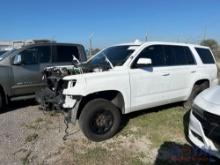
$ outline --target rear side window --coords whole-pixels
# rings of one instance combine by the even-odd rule
[[[51,47],[49,46],[39,46],[38,48],[37,46],[38,52],[38,54],[40,63],[46,63],[50,62],[51,51]]]
[[[209,49],[201,48],[195,48],[201,59],[204,64],[214,64],[215,62],[215,61]]]
[[[166,60],[166,65],[169,66],[186,65],[191,65],[195,64],[195,60],[189,48],[185,46],[175,46],[167,45],[162,47],[164,47],[165,58]]]
[[[78,50],[76,46],[56,46],[57,48],[57,54],[54,60],[52,61],[57,62],[72,62],[73,60],[73,54],[78,60],[79,58],[79,54]]]

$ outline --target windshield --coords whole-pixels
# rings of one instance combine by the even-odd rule
[[[0,51],[0,56],[7,52],[8,51]]]
[[[12,49],[14,50],[6,51],[5,52],[1,54],[1,50],[0,53],[0,62],[2,60],[9,55],[15,51],[16,51],[16,49]]]
[[[105,49],[97,54],[91,59],[87,62],[87,64],[98,65],[104,65],[109,64],[115,66],[119,66],[123,65],[130,55],[134,52],[137,47],[138,46],[131,46],[125,45],[127,46],[116,46]]]

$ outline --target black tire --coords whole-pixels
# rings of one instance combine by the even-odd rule
[[[183,105],[184,109],[189,110],[193,107],[192,106],[193,102],[197,95],[203,91],[204,90],[208,88],[209,86],[208,82],[205,82],[199,85],[195,84],[191,93],[190,96],[187,101],[183,103]]]
[[[1,90],[0,93],[0,111],[1,113],[4,109],[5,104],[6,105],[4,97],[4,94]]]
[[[94,99],[86,104],[81,113],[79,119],[79,125],[82,131],[87,138],[93,141],[99,142],[110,138],[116,134],[120,127],[121,121],[121,114],[118,108],[109,101],[104,99]]]

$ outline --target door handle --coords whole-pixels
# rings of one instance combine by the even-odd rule
[[[162,76],[169,76],[170,74],[168,72],[167,74],[163,74]]]
[[[195,71],[191,71],[192,74],[197,72]]]

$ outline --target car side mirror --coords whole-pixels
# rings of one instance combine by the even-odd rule
[[[149,58],[139,58],[137,62],[137,65],[145,67],[144,66],[152,65],[150,64],[152,64],[152,60]]]
[[[17,54],[14,59],[13,62],[14,65],[21,65],[22,64],[21,55],[19,54]]]

